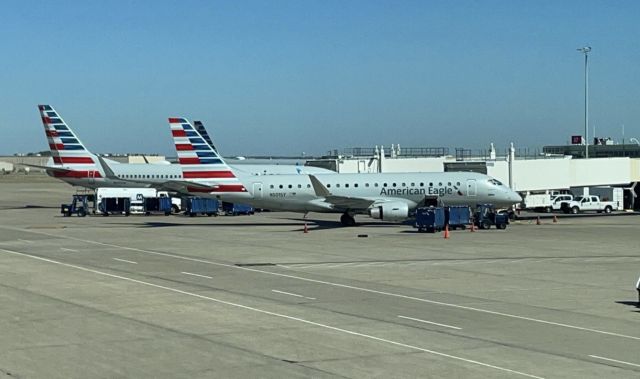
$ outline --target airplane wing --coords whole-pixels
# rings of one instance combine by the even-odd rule
[[[325,202],[331,204],[333,208],[344,210],[363,210],[367,209],[377,201],[375,200],[365,198],[341,196],[332,195],[330,191],[313,175],[309,175],[310,180],[317,197],[323,197]]]
[[[216,187],[188,181],[180,180],[170,180],[162,182],[137,179],[126,179],[124,180],[118,177],[109,166],[102,157],[98,156],[98,159],[105,173],[105,177],[114,181],[125,183],[131,183],[144,184],[157,189],[161,190],[178,192],[184,194],[188,194],[191,192],[204,192],[202,193],[212,192]]]

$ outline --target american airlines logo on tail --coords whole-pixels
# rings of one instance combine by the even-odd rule
[[[189,121],[183,118],[169,118],[169,122],[179,162],[181,166],[184,179],[198,179],[198,181],[213,182],[216,189],[211,192],[245,192],[247,191],[230,168],[217,153],[204,139],[192,125]]]
[[[100,172],[96,170],[97,165],[93,155],[86,149],[82,143],[55,110],[49,105],[38,105],[39,109],[54,164],[63,166],[74,171],[62,174],[58,173],[54,176],[89,177],[101,177]]]

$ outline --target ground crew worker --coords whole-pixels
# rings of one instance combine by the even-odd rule
[[[636,284],[636,288],[638,292],[638,298],[637,307],[640,307],[640,277],[639,277],[637,282]]]

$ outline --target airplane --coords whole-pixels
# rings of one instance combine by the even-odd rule
[[[208,145],[187,119],[173,116],[169,121],[182,173],[181,179],[165,180],[161,187],[204,197],[213,197],[229,202],[247,203],[257,208],[298,212],[341,213],[340,221],[345,226],[355,226],[355,215],[365,214],[375,219],[391,221],[402,221],[410,217],[410,213],[418,206],[434,201],[448,205],[465,205],[474,206],[479,203],[491,203],[499,207],[508,207],[523,200],[518,194],[495,179],[483,174],[471,172],[382,173],[282,175],[256,176],[247,175],[227,165],[225,161],[212,147]]]
[[[45,170],[48,175],[64,181],[74,186],[80,186],[89,188],[110,187],[149,187],[153,183],[165,181],[171,179],[181,179],[183,174],[179,165],[162,163],[140,164],[126,164],[106,159],[102,159],[116,176],[106,178],[104,166],[98,156],[90,152],[79,139],[76,134],[65,122],[56,110],[51,105],[38,105],[52,157],[46,166],[27,164],[23,165]],[[288,165],[243,165],[235,169],[249,175],[258,175],[286,173],[299,173],[302,166]],[[304,172],[324,173],[334,171],[312,167],[303,167]]]

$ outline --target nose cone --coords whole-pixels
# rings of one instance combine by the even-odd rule
[[[511,190],[512,189],[507,189],[507,196],[509,200],[512,204],[519,203],[523,200],[521,196],[516,192]]]

